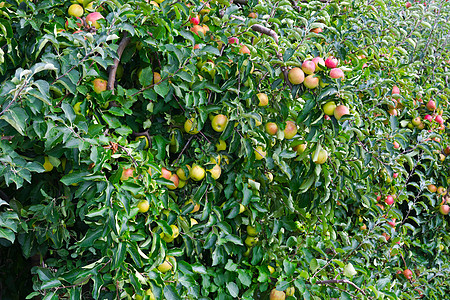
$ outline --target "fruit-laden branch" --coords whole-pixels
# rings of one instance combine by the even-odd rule
[[[366,295],[366,293],[355,284],[352,282],[346,279],[338,279],[340,280],[332,279],[334,280],[329,280],[317,281],[314,283],[322,285],[339,284],[343,283],[348,284],[354,287],[357,291],[361,292],[365,297]]]
[[[119,65],[122,54],[128,44],[130,43],[131,39],[130,37],[127,37],[127,32],[125,32],[117,50],[117,58],[114,59],[114,65],[111,66],[109,70],[109,75],[107,85],[107,90],[111,90],[113,95],[114,93],[114,87],[116,74],[118,66]]]

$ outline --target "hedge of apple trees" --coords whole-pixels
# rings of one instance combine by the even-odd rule
[[[450,4],[442,0],[426,2],[381,1],[211,0],[100,1],[0,1],[0,299],[445,299],[450,291],[449,234],[450,135],[449,130]]]

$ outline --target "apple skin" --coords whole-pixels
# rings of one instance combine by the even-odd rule
[[[309,88],[307,89],[312,89],[316,88],[319,84],[319,79],[318,77],[314,77],[313,73],[312,75],[308,75],[305,79],[303,83],[305,87]]]
[[[161,170],[161,177],[166,179],[170,180],[170,179],[172,175],[171,171],[170,171],[163,167]]]
[[[239,39],[236,37],[231,37],[228,39],[228,43],[231,44],[239,44]]]
[[[217,132],[223,132],[227,126],[228,120],[227,116],[226,116],[222,114],[219,114],[215,116],[211,122],[213,129]]]
[[[190,31],[194,33],[198,36],[200,36],[200,34],[198,33],[202,32],[204,36],[206,33],[206,29],[199,25],[193,25],[195,26],[191,27]]]
[[[418,126],[421,122],[421,118],[419,117],[414,118],[412,121],[412,123],[414,126]]]
[[[403,272],[403,276],[404,275],[406,279],[410,280],[411,279],[413,274],[411,270],[407,269],[406,268]]]
[[[392,91],[392,95],[396,94],[400,94],[400,90],[397,86],[393,86]]]
[[[426,105],[426,107],[428,110],[433,111],[436,109],[436,105],[434,101],[433,100],[429,100],[429,101]]]
[[[250,51],[248,47],[246,45],[242,45],[239,51],[239,53],[243,54],[247,54],[250,55]]]
[[[297,133],[297,126],[295,122],[291,121],[287,121],[286,124],[284,131],[284,135],[285,139],[292,139]]]
[[[288,71],[288,78],[290,82],[294,85],[300,84],[304,82],[305,77],[304,73],[301,68],[295,67]]]
[[[312,61],[312,63],[313,61],[316,67],[316,69],[320,69],[321,64],[323,66],[325,66],[325,60],[324,62],[323,58],[319,57],[315,57]]]
[[[450,146],[446,146],[448,147],[444,148],[444,150],[443,150],[445,155],[450,155]]]
[[[93,80],[93,90],[98,94],[104,91],[106,91],[107,87],[107,81],[103,79],[99,78],[97,78]]]
[[[344,72],[339,68],[334,68],[330,70],[330,77],[335,79],[340,78],[344,79]]]
[[[274,288],[271,292],[269,298],[271,300],[285,300],[286,297],[285,292],[281,291],[279,291]]]
[[[314,161],[314,163],[319,164],[323,164],[327,161],[328,157],[328,154],[326,150],[325,149],[321,149],[318,155],[317,160]],[[317,150],[316,150],[313,155],[313,158],[315,155]]]
[[[276,135],[277,131],[278,131],[278,127],[276,123],[272,122],[268,122],[267,124],[266,122],[265,128],[266,132],[271,135]]]
[[[394,202],[394,198],[390,195],[388,195],[385,200],[385,203],[388,205],[392,205]]]
[[[302,153],[306,150],[307,146],[306,142],[305,144],[300,144],[294,147],[293,146],[293,150],[297,152],[297,154],[301,154]]]
[[[93,26],[97,29],[99,29],[101,26],[97,21],[105,18],[100,14],[102,13],[96,12],[92,12],[86,16],[86,24],[88,24],[88,26],[90,21],[92,25]]]
[[[257,18],[257,14],[254,12],[250,12],[248,16],[248,17],[253,18]]]
[[[83,15],[84,11],[82,6],[78,4],[71,4],[68,10],[68,14],[71,16],[80,17]]]
[[[179,183],[179,179],[177,175],[176,174],[172,174],[169,179],[169,180],[173,182],[173,185],[169,185],[168,188],[172,190],[174,190],[178,187]]]
[[[424,119],[431,122],[432,120],[432,116],[428,114],[428,115],[425,116]]]
[[[336,108],[337,107],[334,101],[330,101],[323,105],[323,107],[322,107],[325,114],[329,116],[333,116]]]
[[[129,179],[129,178],[133,176],[134,170],[135,169],[131,168],[126,169],[124,168],[122,172],[122,174],[120,178],[120,180],[124,181]]]
[[[445,122],[444,121],[440,115],[436,115],[435,119],[434,120],[441,125]]]
[[[396,149],[400,148],[400,144],[396,141],[394,141],[393,144],[394,148]]]
[[[191,134],[195,134],[199,133],[198,125],[197,122],[195,118],[190,118],[189,120],[188,118],[184,124],[184,128],[187,133]]]
[[[193,165],[190,174],[190,178],[196,181],[200,181],[204,178],[206,173],[205,170],[205,169],[198,165]]]
[[[323,29],[319,27],[316,28],[312,29],[311,28],[310,32],[313,32],[318,34],[319,33],[323,32]]]
[[[406,8],[409,8],[413,5],[409,2],[407,2],[405,5]]]
[[[255,159],[258,160],[262,160],[266,155],[266,151],[261,147],[263,146],[257,146],[254,152],[255,156]]]
[[[325,61],[325,66],[328,68],[333,69],[331,68],[336,68],[338,65],[338,61],[335,57],[332,56],[328,57]]]
[[[268,100],[269,102],[267,94],[263,93],[259,93],[258,92],[257,97],[259,101],[259,102],[258,106],[263,107],[263,106],[267,106],[268,104]]]
[[[301,67],[304,73],[310,75],[314,73],[316,67],[314,62],[307,60],[303,62],[302,67]]]
[[[190,23],[194,25],[198,25],[200,23],[200,19],[199,16],[195,16],[190,19]]]
[[[338,120],[339,120],[343,117],[342,116],[350,114],[350,112],[347,106],[343,105],[340,105],[336,107],[334,111],[334,117]]]

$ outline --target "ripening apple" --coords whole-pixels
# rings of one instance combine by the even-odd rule
[[[231,37],[228,39],[228,43],[231,44],[239,44],[239,39],[236,37]]]
[[[431,122],[432,120],[432,116],[428,114],[423,118],[426,120]]]
[[[332,69],[332,68],[336,68],[338,65],[338,60],[334,57],[331,56],[329,57],[325,60],[325,66]]]
[[[200,31],[204,36],[206,33],[206,29],[199,25],[195,25],[189,30],[194,33],[198,36],[200,36]]]
[[[274,288],[271,292],[269,298],[271,300],[285,300],[286,297],[285,292],[281,291],[279,291]]]
[[[319,27],[316,28],[312,29],[311,28],[310,32],[313,32],[318,34],[319,33],[323,32],[323,29]]]
[[[191,134],[195,134],[199,133],[198,124],[195,118],[190,118],[189,120],[188,118],[184,124],[184,128],[187,133]]]
[[[98,94],[104,91],[106,91],[107,87],[107,81],[101,78],[97,78],[93,80],[93,90]]]
[[[334,115],[334,112],[336,108],[337,107],[335,102],[334,101],[330,101],[323,105],[323,110],[326,115],[330,116]]]
[[[410,280],[412,278],[413,274],[411,270],[407,269],[406,268],[403,272],[403,276],[404,275],[406,279]]]
[[[316,57],[312,59],[312,63],[313,61],[316,67],[316,69],[320,69],[320,66],[325,66],[325,60],[324,62],[323,58],[319,57]]]
[[[393,147],[396,149],[400,148],[400,144],[396,141],[393,142]]]
[[[242,45],[239,51],[239,53],[244,54],[249,54],[250,56],[250,51],[248,47],[246,45]]]
[[[406,8],[409,8],[413,5],[409,2],[407,2],[405,5]]]
[[[194,25],[198,25],[200,23],[200,19],[198,15],[195,16],[190,19],[190,23]]]
[[[269,101],[268,98],[268,96],[264,93],[259,93],[258,92],[257,97],[259,101],[258,106],[263,107],[263,106],[267,106]]]
[[[428,110],[433,111],[436,109],[436,105],[434,101],[433,100],[429,100],[429,101],[426,105],[426,107]]]
[[[85,20],[88,25],[90,24],[96,28],[97,29],[98,29],[102,26],[98,23],[98,20],[103,19],[105,18],[100,14],[102,13],[97,12],[93,12],[87,15]]]
[[[390,195],[388,195],[385,200],[385,203],[388,205],[392,205],[394,202],[394,198]]]
[[[161,77],[160,73],[156,72],[153,72],[153,84],[156,84],[160,82],[161,81]]]
[[[284,131],[284,137],[287,139],[292,139],[297,133],[297,126],[295,122],[291,121],[287,121],[286,124]]]
[[[396,94],[400,94],[400,90],[397,86],[393,86],[392,91],[392,95]]]
[[[450,206],[446,205],[448,204],[444,204],[439,207],[439,212],[444,215],[448,215],[448,214],[450,211]]]
[[[266,151],[261,147],[263,146],[257,146],[254,152],[255,156],[256,161],[257,160],[262,160],[266,155]]]
[[[134,169],[132,168],[128,168],[126,169],[124,168],[121,175],[120,180],[124,181],[129,179],[129,178],[133,176]]]
[[[82,6],[78,4],[73,4],[69,6],[68,13],[71,16],[77,17],[81,17],[83,15],[84,11]]]
[[[421,118],[419,116],[415,118],[411,121],[414,126],[418,126],[421,122]]]
[[[301,67],[304,73],[310,75],[314,73],[315,69],[315,63],[309,60],[307,60],[303,62],[302,67]]]
[[[198,165],[194,164],[191,169],[190,174],[190,178],[196,181],[200,181],[204,178],[206,173],[204,168]]]
[[[216,180],[221,176],[221,167],[217,164],[212,167],[212,168],[208,170],[211,174],[211,177]]]
[[[304,80],[303,85],[304,83],[304,86],[310,89],[312,89],[316,88],[319,84],[319,78],[314,75],[308,75]]]
[[[276,123],[272,122],[268,122],[267,124],[266,122],[265,128],[266,132],[271,135],[276,135],[277,131],[278,131],[278,127]]]
[[[295,67],[288,71],[288,78],[290,82],[294,85],[300,84],[304,82],[305,77],[304,73],[300,68],[296,67]]]
[[[176,174],[172,174],[169,179],[169,180],[173,182],[173,185],[168,185],[168,188],[172,190],[176,190],[174,189],[178,188],[179,184],[179,179],[177,175]]]
[[[336,107],[333,114],[336,119],[339,120],[345,115],[349,115],[350,113],[348,107],[344,105],[340,105]]]
[[[297,152],[297,154],[301,154],[302,153],[306,150],[307,146],[307,145],[305,142],[304,144],[300,144],[296,146],[293,147],[293,150]]]
[[[320,149],[316,160],[314,160],[314,163],[319,164],[324,164],[326,161],[328,157],[328,154],[326,150],[324,149]],[[316,153],[317,150],[316,150],[313,155],[313,159],[315,157]]]
[[[450,146],[448,146],[443,149],[445,150],[443,150],[445,155],[450,155]]]
[[[217,132],[223,132],[227,126],[228,120],[227,116],[226,116],[222,114],[217,114],[213,119],[211,123],[213,129]]]
[[[344,79],[344,72],[339,68],[334,68],[330,70],[330,77],[335,79],[340,78]]]
[[[436,115],[434,120],[441,125],[445,122],[444,121],[440,115]]]

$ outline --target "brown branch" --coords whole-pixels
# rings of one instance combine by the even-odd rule
[[[300,13],[301,11],[301,7],[298,6],[296,1],[294,0],[290,0],[291,5],[296,11]]]
[[[129,43],[130,43],[131,39],[130,37],[127,37],[127,32],[125,32],[123,37],[120,43],[119,44],[117,51],[117,58],[114,58],[114,65],[110,66],[109,73],[109,75],[107,85],[107,90],[112,90],[112,94],[114,94],[114,87],[116,74],[118,66],[120,62],[120,59],[123,53],[123,52]]]
[[[232,3],[238,3],[236,4],[246,5],[248,4],[248,0],[232,0]]]
[[[361,292],[365,297],[366,295],[366,293],[355,284],[352,282],[346,279],[341,279],[339,280],[329,280],[317,281],[314,283],[319,284],[329,285],[332,284],[338,284],[345,283],[350,285],[354,287],[357,291]]]

